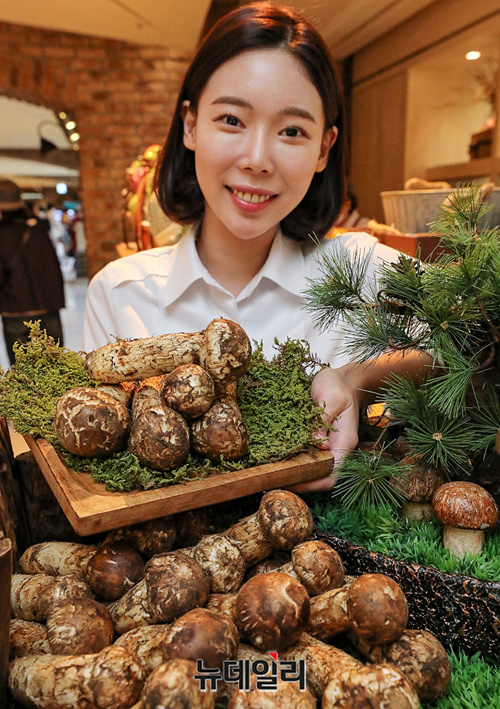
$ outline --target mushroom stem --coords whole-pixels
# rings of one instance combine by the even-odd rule
[[[445,525],[443,533],[443,547],[448,550],[456,557],[460,559],[464,557],[467,552],[476,555],[482,551],[484,544],[484,531],[477,529],[466,529],[454,527],[450,525]]]

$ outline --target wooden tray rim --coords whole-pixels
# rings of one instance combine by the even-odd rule
[[[45,478],[71,525],[77,534],[84,536],[155,518],[246,496],[254,493],[320,478],[330,474],[334,458],[330,452],[313,447],[287,460],[225,473],[210,475],[202,479],[149,490],[122,492],[113,492],[106,490],[104,484],[93,482],[89,473],[79,473],[65,465],[52,445],[47,440],[24,436],[28,446],[33,454]]]

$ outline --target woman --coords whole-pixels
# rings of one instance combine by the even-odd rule
[[[334,222],[344,198],[344,113],[340,83],[327,48],[318,33],[295,11],[263,2],[241,7],[222,18],[203,42],[186,75],[157,175],[158,198],[165,213],[176,222],[194,225],[176,246],[154,249],[107,265],[93,280],[89,288],[84,325],[84,349],[91,349],[106,343],[112,337],[144,337],[165,332],[202,330],[212,317],[227,317],[241,323],[251,339],[263,341],[264,351],[271,355],[274,339],[299,338],[309,340],[312,352],[329,365],[316,376],[312,389],[313,399],[325,403],[325,421],[336,419],[336,431],[330,434],[328,443],[337,461],[356,444],[359,410],[379,382],[390,371],[419,371],[422,363],[418,355],[353,365],[341,352],[343,331],[319,334],[304,307],[303,290],[318,271],[316,247],[309,234],[322,238]],[[393,260],[397,254],[366,234],[346,234],[332,242],[324,242],[325,248],[345,249],[348,254],[362,248],[369,258],[368,278],[373,278],[381,260]],[[330,477],[294,489],[329,489],[335,481]]]

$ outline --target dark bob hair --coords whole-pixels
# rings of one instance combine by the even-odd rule
[[[285,235],[296,240],[307,240],[311,231],[321,238],[335,221],[345,197],[345,118],[341,84],[328,48],[319,34],[304,18],[291,9],[266,2],[256,2],[236,9],[220,19],[203,41],[186,74],[179,96],[171,128],[161,156],[156,176],[156,186],[159,203],[167,215],[176,222],[190,224],[201,219],[204,212],[204,199],[196,178],[194,153],[183,146],[182,104],[187,99],[195,112],[201,95],[212,74],[224,63],[243,52],[255,49],[284,49],[300,61],[309,78],[321,96],[325,118],[325,128],[338,127],[338,137],[330,152],[327,164],[323,171],[315,173],[308,191],[298,206],[281,221],[281,229]]]

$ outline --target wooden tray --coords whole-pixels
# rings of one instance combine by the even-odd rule
[[[146,491],[134,491],[123,493],[107,491],[102,483],[95,483],[87,473],[80,473],[66,467],[52,445],[45,440],[25,436],[26,441],[51,489],[76,533],[82,535],[88,535],[187,510],[210,505],[263,491],[323,477],[331,473],[333,458],[330,452],[313,448],[288,460],[221,474],[213,474],[203,479]]]

